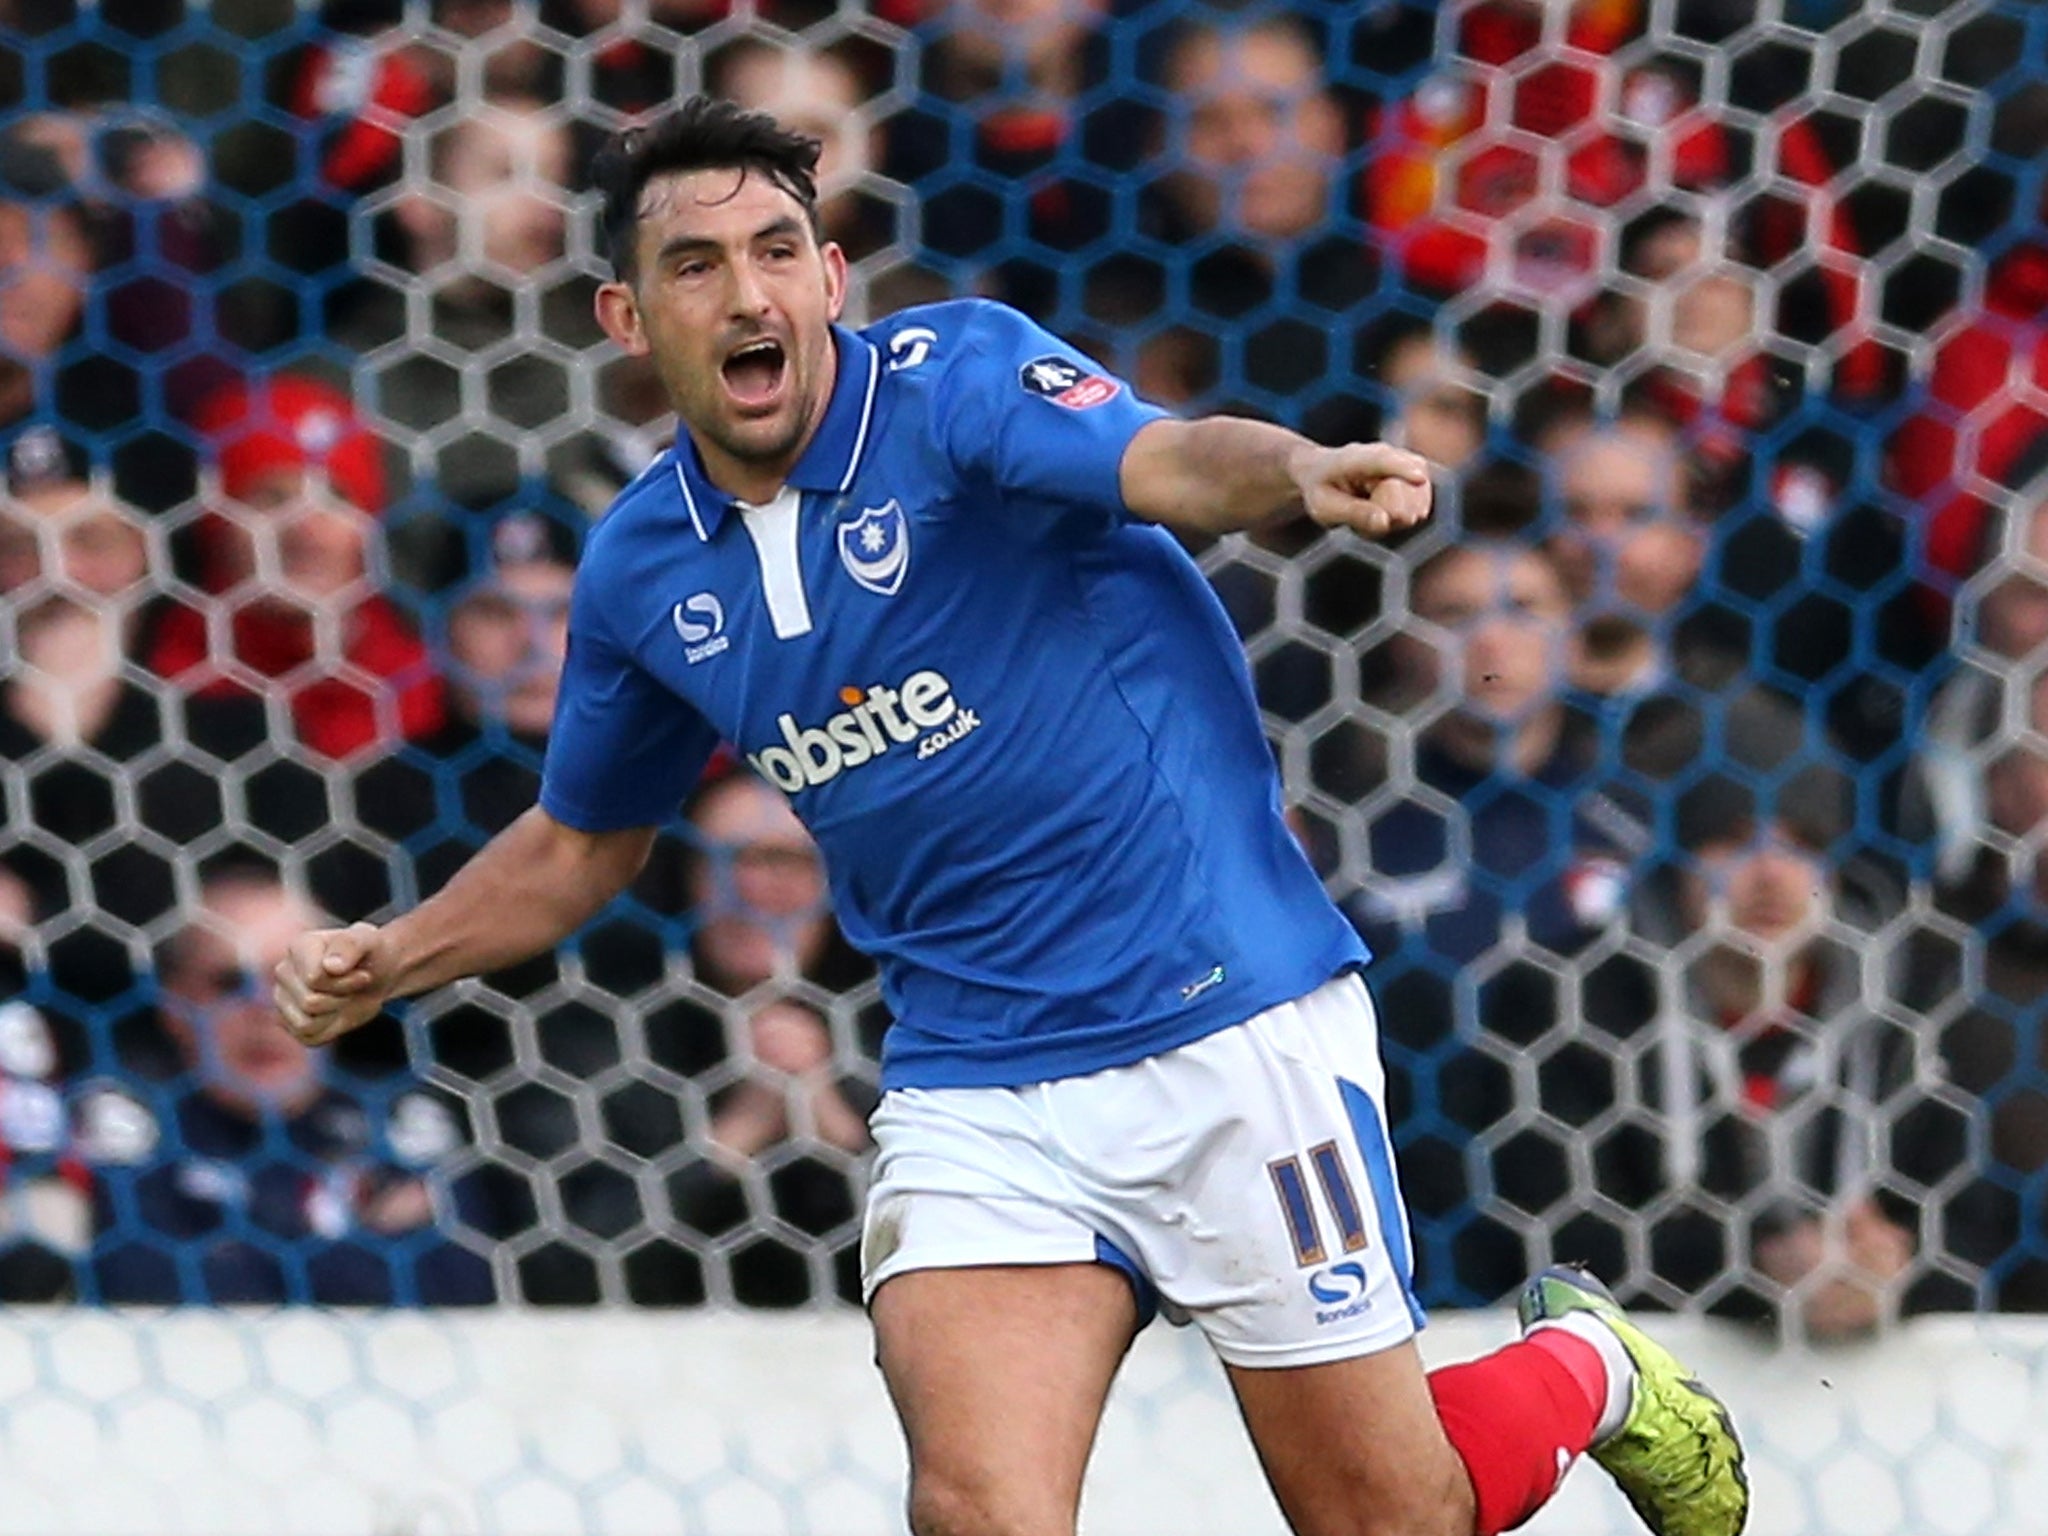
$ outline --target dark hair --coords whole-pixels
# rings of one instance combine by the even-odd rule
[[[1313,22],[1292,10],[1227,6],[1201,5],[1187,8],[1168,38],[1161,65],[1162,84],[1172,91],[1172,76],[1183,64],[1187,52],[1195,43],[1213,40],[1224,46],[1254,38],[1276,37],[1299,45],[1308,55],[1317,74],[1321,73],[1328,52],[1324,35]]]
[[[636,238],[641,199],[648,181],[658,175],[707,169],[732,168],[761,174],[801,203],[815,236],[820,233],[815,172],[822,146],[817,139],[784,129],[768,113],[746,110],[729,101],[698,94],[653,122],[624,129],[605,144],[593,161],[590,177],[603,198],[602,231],[614,276],[629,284],[636,279]]]
[[[1774,822],[1815,852],[1828,853],[1852,828],[1854,820],[1854,787],[1840,769],[1823,762],[1808,762],[1792,773],[1761,773],[1736,763],[1734,772],[1718,771],[1693,782],[1675,796],[1674,829],[1680,850],[1695,854],[1711,843],[1742,840],[1754,834],[1761,824]]]
[[[1671,202],[1651,207],[1628,222],[1620,234],[1618,254],[1620,271],[1632,275],[1641,276],[1648,245],[1669,230],[1691,227],[1699,231],[1704,242],[1708,222],[1693,205]],[[1738,264],[1753,267],[1752,253],[1754,244],[1753,211],[1738,207],[1731,213],[1724,231],[1726,258]]]
[[[1551,574],[1562,590],[1567,586],[1555,552],[1547,543],[1528,536],[1526,519],[1520,529],[1513,529],[1489,526],[1478,529],[1460,527],[1458,539],[1434,549],[1414,566],[1409,582],[1411,612],[1415,593],[1425,584],[1438,578],[1444,570],[1457,559],[1469,554],[1509,560],[1533,559]]]

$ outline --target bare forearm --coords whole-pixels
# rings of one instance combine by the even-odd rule
[[[1122,488],[1132,511],[1140,517],[1193,532],[1219,534],[1253,527],[1300,503],[1299,481],[1303,456],[1321,451],[1305,437],[1273,424],[1223,415],[1185,422],[1156,422],[1140,431],[1125,462]]]
[[[586,835],[561,825],[536,808],[525,813],[490,841],[434,896],[384,929],[394,962],[392,995],[414,995],[465,977],[511,965],[552,947],[577,930],[631,881],[644,862],[653,838],[652,828]]]

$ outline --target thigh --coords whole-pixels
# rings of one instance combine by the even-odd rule
[[[1249,1430],[1278,1501],[1298,1536],[1471,1536],[1475,1518],[1474,1499],[1465,1467],[1443,1432],[1416,1347],[1411,1340],[1380,1352],[1322,1364],[1278,1369],[1227,1368]]]
[[[1110,1384],[1137,1328],[1137,1313],[1130,1285],[1120,1272],[1097,1263],[921,1269],[898,1274],[878,1287],[871,1304],[880,1366],[905,1431],[911,1466],[911,1522],[917,1536],[1073,1536],[1083,1475]]]

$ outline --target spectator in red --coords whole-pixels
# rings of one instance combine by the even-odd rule
[[[288,108],[302,118],[333,127],[320,158],[321,180],[344,192],[366,192],[388,181],[399,170],[404,126],[438,104],[434,72],[418,45],[412,45],[395,29],[398,9],[344,2],[327,8],[321,19],[326,31],[298,59],[288,93]]]
[[[404,135],[413,123],[456,96],[462,54],[480,55],[486,89],[527,93],[558,103],[570,95],[562,46],[547,34],[576,40],[589,72],[574,94],[612,112],[634,116],[663,106],[686,87],[694,36],[737,13],[794,31],[832,7],[787,0],[665,0],[538,0],[538,5],[501,0],[436,0],[427,8],[436,32],[423,32],[402,0],[328,0],[320,9],[320,33],[295,59],[284,97],[289,111],[323,129],[319,171],[329,186],[354,194],[372,191],[400,175]],[[878,0],[864,9],[897,26],[915,25],[926,8],[917,0]]]
[[[1718,183],[1728,174],[1729,147],[1715,125],[1697,110],[1690,87],[1677,73],[1654,63],[1629,71],[1622,83],[1619,114],[1609,119],[1601,106],[1602,80],[1612,55],[1640,32],[1642,7],[1633,0],[1577,0],[1560,37],[1545,40],[1545,7],[1522,0],[1494,0],[1467,9],[1446,68],[1381,115],[1368,174],[1369,215],[1412,281],[1435,292],[1457,292],[1492,276],[1540,293],[1596,280],[1600,265],[1599,224],[1586,211],[1610,208],[1645,186],[1653,153],[1668,154],[1672,183],[1695,188]],[[1543,196],[1545,154],[1562,156],[1566,200],[1552,204]],[[1507,124],[1520,134],[1501,134],[1488,124]]]
[[[1703,587],[1687,596],[1685,622],[1699,637],[1719,630],[1713,647],[1748,657],[1758,679],[1791,694],[1818,691],[1840,744],[1862,757],[1885,751],[1897,738],[1898,693],[1873,660],[1912,673],[1928,661],[1926,640],[1895,590],[1905,535],[1899,518],[1857,496],[1857,449],[1852,435],[1815,413],[1799,368],[1773,349],[1786,330],[1771,300],[1783,298],[1747,256],[1742,229],[1725,229],[1681,209],[1660,207],[1633,221],[1624,243],[1623,268],[1638,281],[1600,299],[1585,332],[1594,361],[1634,376],[1624,397],[1627,416],[1643,434],[1663,436],[1657,417],[1678,428],[1671,445],[1688,467],[1682,482],[1708,543]],[[1692,585],[1683,564],[1672,564],[1661,580],[1668,592]]]
[[[1783,418],[1799,399],[1798,382],[1764,350],[1778,327],[1743,229],[1715,228],[1687,209],[1660,206],[1634,220],[1620,239],[1619,270],[1634,281],[1602,296],[1588,312],[1583,339],[1593,361],[1604,366],[1628,366],[1636,377],[1636,394],[1682,428],[1710,474],[1737,479],[1755,434]]]
[[[1923,557],[1947,591],[1973,572],[1997,487],[2013,482],[2011,472],[2026,448],[2048,431],[2048,240],[2016,246],[1989,269],[1981,310],[1959,312],[1935,351],[1924,411],[1904,425],[1894,441],[1890,464],[1893,485],[1919,504],[1926,530]]]
[[[215,448],[221,503],[198,530],[203,585],[225,611],[215,625],[198,609],[180,608],[166,615],[148,662],[157,673],[201,694],[245,691],[287,699],[300,741],[329,759],[432,732],[444,719],[443,687],[415,630],[370,580],[370,552],[388,496],[382,444],[359,422],[345,396],[311,380],[281,375],[266,385],[234,386],[208,400],[197,423]]]
[[[1374,125],[1365,187],[1368,217],[1391,260],[1418,288],[1450,296],[1482,285],[1505,298],[1579,306],[1594,298],[1614,264],[1615,211],[1644,194],[1729,188],[1754,173],[1811,190],[1796,199],[1776,194],[1757,200],[1757,242],[1764,260],[1812,266],[1818,318],[1799,328],[1839,332],[1855,316],[1858,280],[1851,254],[1860,248],[1846,213],[1825,189],[1837,169],[1810,123],[1790,118],[1777,130],[1775,164],[1751,166],[1744,138],[1702,110],[1691,70],[1677,61],[1635,54],[1626,66],[1616,56],[1641,37],[1647,8],[1637,0],[1574,0],[1560,27],[1549,19],[1559,7],[1528,0],[1484,0],[1463,10],[1451,55],[1412,95],[1383,109]],[[1868,343],[1846,349],[1838,382],[1859,394],[1878,387],[1880,358]]]
[[[1955,941],[1905,919],[1882,873],[1848,853],[1850,787],[1832,767],[1786,761],[1760,784],[1745,773],[1701,776],[1671,804],[1678,849],[1668,866],[1640,870],[1631,903],[1635,935],[1655,970],[1635,974],[1635,953],[1605,970],[1586,997],[1586,1023],[1618,1040],[1655,1042],[1642,1108],[1624,1104],[1593,1162],[1596,1184],[1622,1209],[1656,1213],[1628,1280],[1730,1317],[1776,1322],[1813,1340],[1843,1339],[1875,1329],[1895,1313],[1969,1309],[1984,1284],[1983,1266],[2011,1245],[2008,1203],[1978,1174],[1974,1149],[1984,1108],[1959,1080],[1982,1073],[1949,1021],[1964,997]],[[1553,1077],[1544,1108],[1574,1124],[1573,1085]]]

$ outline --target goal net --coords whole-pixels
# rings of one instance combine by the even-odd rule
[[[872,969],[833,929],[817,853],[775,793],[722,764],[659,841],[646,873],[561,954],[445,990],[309,1058],[263,1022],[263,968],[299,922],[380,920],[424,897],[533,800],[582,539],[674,432],[659,380],[603,342],[590,300],[609,273],[586,170],[603,136],[690,90],[716,90],[820,137],[823,228],[851,261],[850,324],[963,294],[1006,300],[1165,406],[1266,416],[1327,442],[1390,438],[1437,464],[1437,517],[1392,546],[1290,522],[1194,550],[1243,639],[1293,825],[1374,954],[1393,1126],[1436,1352],[1497,1337],[1499,1303],[1534,1266],[1583,1261],[1725,1371],[1761,1464],[1759,1530],[2027,1531],[2043,1506],[2048,1339],[2019,1314],[2048,1308],[2048,11],[2016,0],[1522,0],[1281,4],[1143,0],[100,0],[0,1],[0,1296],[0,1481],[0,1531],[896,1530],[901,1453],[858,1343],[858,1222],[886,1009]],[[1192,1341],[1148,1339],[1108,1431],[1090,1528],[1183,1531],[1278,1528]],[[1540,1529],[1625,1529],[1626,1513],[1585,1491]],[[677,613],[684,644],[716,645],[718,618]]]

